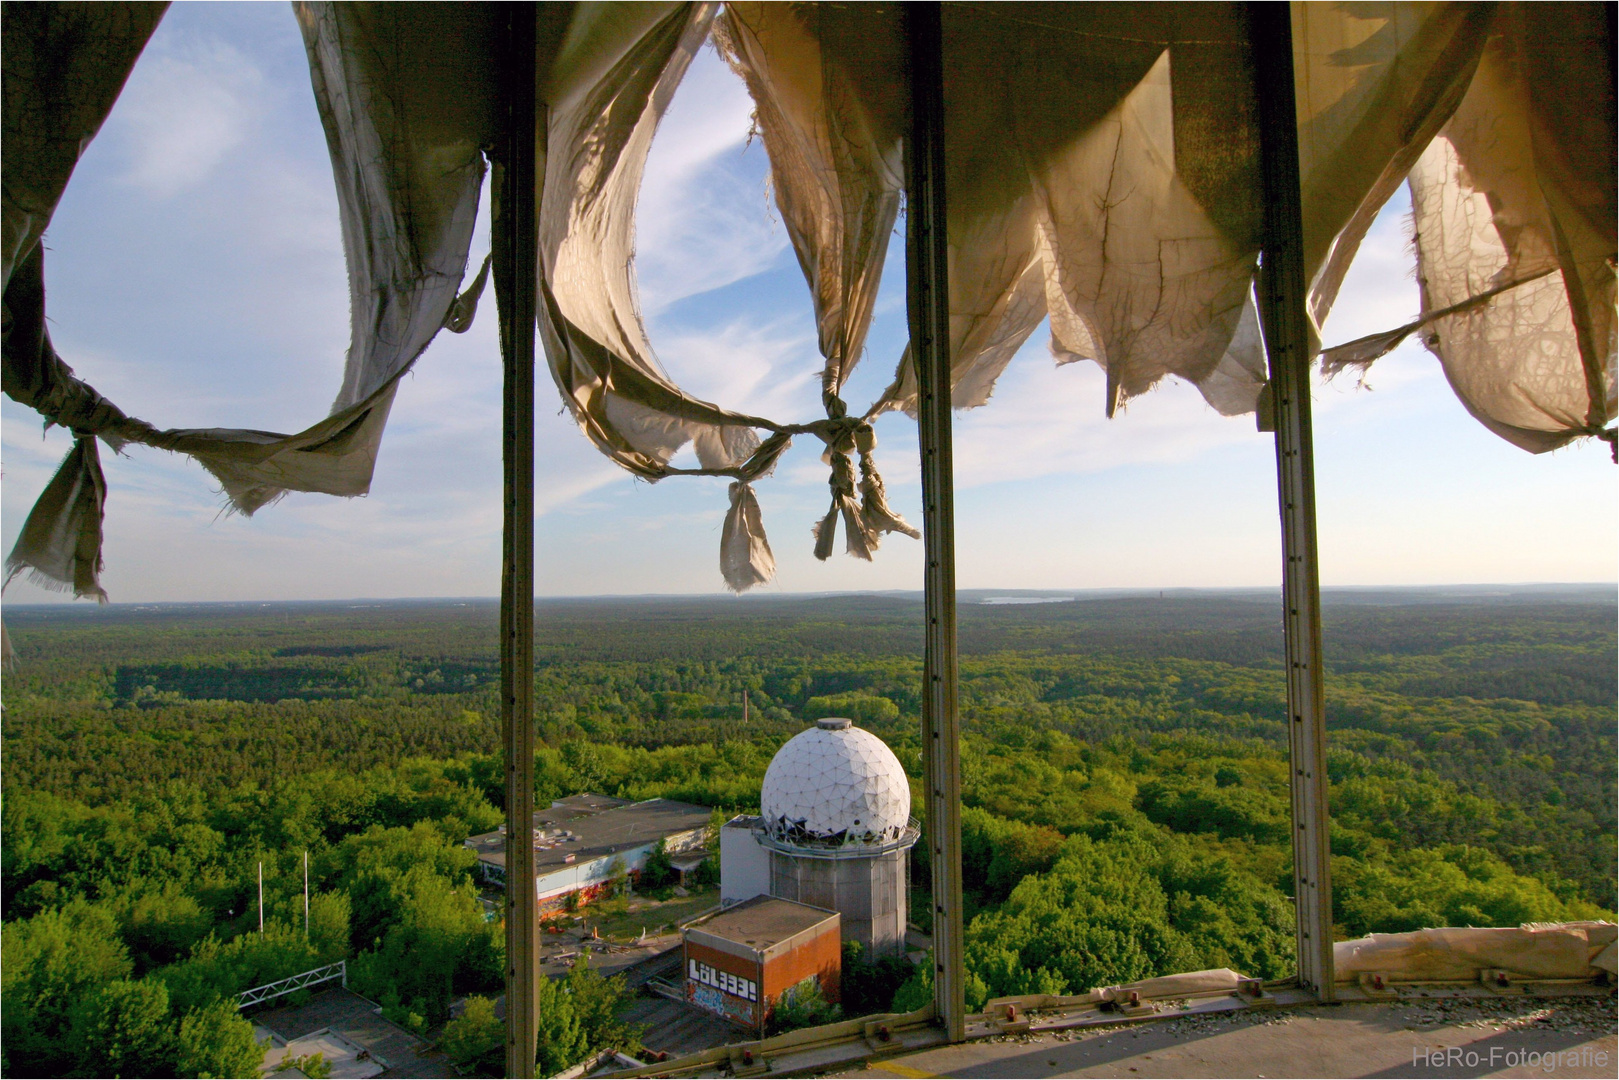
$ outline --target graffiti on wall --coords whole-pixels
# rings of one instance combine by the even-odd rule
[[[757,1026],[757,1012],[754,1004],[737,998],[715,987],[698,983],[688,979],[685,985],[685,996],[688,1003],[711,1012],[731,1019],[745,1026],[752,1027]]]

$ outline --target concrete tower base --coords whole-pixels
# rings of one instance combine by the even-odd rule
[[[869,957],[903,953],[908,911],[909,864],[907,847],[870,856],[829,858],[770,850],[770,893],[775,896],[841,913],[843,939],[860,941]]]

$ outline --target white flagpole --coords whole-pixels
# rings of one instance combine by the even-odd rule
[[[263,889],[263,865],[261,860],[258,864],[258,898],[259,920],[259,932],[262,934],[264,930],[264,912]]]
[[[303,856],[304,866],[304,906],[306,941],[309,936],[309,893],[308,870],[308,854],[306,849]]]

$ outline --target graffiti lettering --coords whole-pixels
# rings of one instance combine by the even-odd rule
[[[758,1001],[757,985],[755,981],[722,971],[691,958],[688,962],[688,976],[691,981],[704,987],[710,987],[747,1001]]]

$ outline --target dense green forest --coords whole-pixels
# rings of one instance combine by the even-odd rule
[[[453,999],[499,987],[503,935],[480,915],[462,837],[500,819],[495,605],[440,602],[8,609],[19,665],[6,677],[3,737],[4,1070],[7,1075],[229,1073],[250,1055],[227,999],[242,988],[347,956],[354,984],[412,1027],[436,1031]],[[971,1000],[1030,990],[1073,990],[1177,970],[1226,965],[1272,978],[1292,969],[1292,926],[1284,689],[1277,598],[1258,593],[1095,597],[1038,605],[963,603],[961,617],[964,825]],[[1512,592],[1328,592],[1326,616],[1335,920],[1340,934],[1603,916],[1615,909],[1615,599],[1610,589]],[[915,597],[861,597],[545,602],[537,616],[537,797],[587,790],[638,798],[665,795],[738,811],[754,806],[764,768],[779,744],[821,714],[849,715],[884,738],[916,778],[921,613]],[[599,1008],[591,1030],[569,1027],[572,1048],[629,1037]],[[308,850],[315,898],[308,936],[302,925],[302,856]],[[257,933],[256,870],[262,860],[271,921]],[[927,992],[915,982],[899,989],[901,1004]]]

